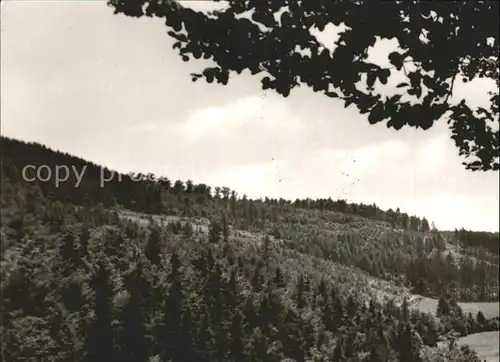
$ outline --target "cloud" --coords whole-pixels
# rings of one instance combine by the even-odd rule
[[[223,134],[242,131],[252,133],[250,134],[258,133],[262,136],[279,129],[283,133],[295,133],[298,129],[300,122],[292,117],[288,108],[284,102],[279,100],[272,102],[267,101],[263,95],[254,95],[235,100],[219,107],[210,107],[193,111],[184,123],[184,131],[188,139],[199,140],[201,136],[205,137]]]
[[[227,168],[202,176],[203,180],[210,184],[222,186],[230,186],[241,194],[245,194],[250,197],[257,198],[279,194],[281,186],[280,169],[284,168],[286,162],[280,161],[271,161],[258,164],[253,164]]]
[[[250,195],[282,197],[294,199],[298,197],[327,197],[351,199],[362,190],[366,188],[370,178],[381,172],[392,174],[387,170],[387,166],[405,156],[409,151],[407,146],[402,141],[395,139],[376,145],[371,145],[355,149],[336,149],[330,148],[312,149],[305,149],[301,152],[294,155],[270,161],[259,162],[245,166],[229,166],[220,171],[209,172],[201,178],[205,180],[226,180],[226,184],[233,180],[234,184],[227,184],[227,186],[240,189]]]
[[[450,160],[450,157],[456,156],[456,152],[450,146],[451,140],[447,134],[439,134],[439,135],[431,137],[424,142],[417,155],[417,166],[423,168],[423,167],[427,168],[427,172],[432,171],[428,169],[430,168],[433,170],[440,171],[436,169],[442,166]]]
[[[305,109],[295,109],[288,100],[273,94],[258,93],[215,107],[209,107],[193,110],[178,126],[177,132],[180,136],[181,147],[198,163],[209,162],[214,169],[266,163],[272,159],[289,161],[295,164],[315,163],[318,158],[326,162],[335,163],[340,172],[353,174],[360,176],[370,172],[376,172],[377,164],[390,162],[388,157],[399,159],[408,155],[409,149],[405,145],[404,138],[397,137],[405,133],[394,133],[392,138],[387,137],[390,133],[385,129],[384,137],[379,140],[368,137],[356,127],[358,119],[344,119],[351,113],[341,107],[337,117],[326,119],[324,114],[317,115],[313,112],[308,115]],[[371,130],[377,131],[376,126],[371,126]],[[357,139],[356,143],[350,142]]]
[[[307,136],[309,132],[304,121],[294,116],[285,102],[277,97],[272,102],[259,95],[253,95],[216,107],[210,107],[192,111],[186,119],[178,125],[183,149],[191,151],[189,157],[195,158],[199,162],[209,162],[215,168],[267,162],[273,159],[285,159],[292,158],[305,151],[311,144],[307,142]]]

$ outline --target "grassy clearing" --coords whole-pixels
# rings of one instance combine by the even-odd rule
[[[458,303],[462,309],[464,313],[471,313],[475,317],[480,310],[487,319],[496,317],[500,315],[499,308],[499,303],[493,302],[479,302],[475,303]],[[414,296],[412,307],[421,311],[435,315],[437,310],[438,300],[433,298],[429,298],[420,296]]]
[[[466,344],[476,351],[481,361],[492,362],[497,362],[500,360],[499,349],[499,343],[500,331],[495,331],[493,332],[486,332],[468,335],[457,340],[457,343],[461,345]]]

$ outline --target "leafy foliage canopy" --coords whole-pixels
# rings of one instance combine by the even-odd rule
[[[303,84],[329,97],[341,99],[347,107],[353,103],[362,114],[367,114],[370,125],[387,120],[387,127],[399,129],[406,125],[424,129],[430,128],[437,119],[447,118],[459,154],[466,157],[464,164],[470,170],[499,170],[498,92],[489,93],[489,107],[472,109],[463,100],[457,103],[450,100],[457,77],[466,83],[477,77],[487,77],[499,83],[498,42],[498,2],[477,1],[433,2],[405,1],[380,2],[356,0],[335,1],[329,0],[302,1],[298,0],[228,0],[225,9],[206,13],[196,11],[171,0],[109,0],[108,4],[117,12],[133,17],[152,16],[164,18],[170,36],[176,39],[174,46],[184,61],[201,58],[213,60],[217,64],[192,75],[193,82],[202,77],[209,83],[217,82],[226,85],[232,72],[240,73],[247,69],[253,75],[262,74],[262,88],[274,90],[286,98],[295,87]],[[369,51],[379,39],[395,39],[399,42],[399,49],[387,55],[391,67],[384,67],[369,61]],[[310,32],[314,28],[322,32],[329,24],[344,25],[346,30],[339,35],[332,53]],[[375,86],[377,81],[391,89],[392,94],[388,97]],[[390,85],[398,71],[405,80]]]

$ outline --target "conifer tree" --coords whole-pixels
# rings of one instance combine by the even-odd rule
[[[398,329],[396,337],[395,345],[395,349],[398,353],[400,362],[420,362],[421,358],[419,352],[421,347],[419,339],[415,332],[410,324],[404,323]]]
[[[153,264],[158,266],[161,262],[161,250],[162,248],[161,243],[162,243],[160,231],[157,227],[153,227],[151,230],[146,247],[145,252],[146,258]]]
[[[66,272],[73,273],[80,262],[80,260],[77,248],[76,241],[77,235],[71,230],[67,230],[63,235],[59,249],[59,254],[61,259],[62,265],[65,270],[65,276],[68,273]]]
[[[229,240],[229,226],[227,214],[224,212],[223,211],[222,218],[222,230],[223,240],[226,244]]]
[[[482,311],[479,311],[477,314],[476,320],[477,322],[480,326],[484,326],[486,322],[486,319]]]
[[[308,284],[306,280],[306,277],[302,274],[300,274],[299,277],[296,287],[295,296],[294,294],[295,301],[299,310],[304,308],[306,306],[307,300]]]
[[[243,329],[244,318],[238,308],[233,313],[231,320],[231,324],[229,338],[230,339],[228,357],[231,362],[237,362],[244,361],[246,357],[245,350],[245,345]]]
[[[181,264],[176,252],[171,257],[170,262],[172,270],[169,279],[171,284],[165,304],[165,310],[163,326],[163,332],[160,338],[160,349],[162,358],[166,362],[170,359],[174,362],[180,362],[179,350],[176,348],[181,342],[181,330],[183,303],[184,298],[182,286],[180,270]]]
[[[78,254],[79,259],[81,262],[85,256],[86,258],[88,251],[88,245],[90,237],[90,232],[87,225],[84,225],[81,230],[79,236],[79,243]]]
[[[331,362],[342,362],[346,361],[346,357],[344,347],[344,339],[342,334],[337,337],[337,339],[336,343],[331,360]]]
[[[94,314],[86,330],[85,350],[86,354],[84,358],[84,362],[105,362],[117,360],[117,355],[114,343],[114,333],[112,325],[113,316],[112,315],[112,307],[113,289],[110,278],[111,274],[108,266],[102,260],[98,262],[97,269],[92,279],[91,286],[94,292],[94,299],[93,308]]]
[[[122,313],[122,334],[121,339],[122,345],[120,357],[120,361],[129,362],[147,362],[149,353],[149,347],[147,339],[145,325],[146,321],[144,316],[146,303],[143,298],[147,297],[147,286],[142,274],[142,266],[140,263],[136,268],[132,270],[126,278],[125,284],[129,295],[127,302]]]
[[[195,322],[193,319],[193,312],[189,304],[185,303],[182,313],[181,323],[179,337],[179,344],[175,347],[177,348],[175,356],[173,361],[195,361],[200,360],[196,350],[195,340],[196,334],[195,328],[196,326]]]
[[[405,297],[404,297],[401,308],[402,310],[402,317],[404,322],[408,323],[410,318],[410,312],[409,308],[408,299]]]
[[[387,359],[384,358],[380,349],[377,345],[373,345],[370,347],[370,351],[369,356],[367,360],[367,362],[387,362]]]
[[[218,351],[216,336],[216,334],[212,326],[210,319],[209,313],[206,309],[203,313],[199,329],[198,330],[198,335],[197,352],[199,356],[201,362],[212,362],[215,358]]]
[[[438,317],[450,315],[451,309],[449,302],[444,296],[440,296],[438,303],[436,314]]]
[[[210,222],[209,229],[209,234],[208,238],[210,243],[214,243],[215,244],[219,242],[221,238],[222,229],[220,223],[216,220],[215,219]]]
[[[277,288],[284,288],[285,286],[284,276],[282,271],[280,267],[278,265],[275,270],[275,276],[274,281]]]
[[[261,268],[262,267],[256,266],[251,283],[254,291],[255,293],[259,293],[262,289],[263,278]]]

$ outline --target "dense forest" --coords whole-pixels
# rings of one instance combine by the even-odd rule
[[[459,336],[499,329],[499,320],[464,313],[457,302],[498,300],[498,233],[435,230],[426,218],[403,214],[399,209],[383,211],[375,205],[352,204],[332,199],[310,200],[250,199],[231,189],[149,175],[120,175],[100,166],[41,145],[1,137],[1,341],[2,361],[149,361],[239,361],[318,361],[479,361],[474,352],[453,342]],[[55,175],[42,181],[31,181],[34,169],[23,172],[26,165],[55,167],[62,165],[85,171],[80,181],[71,171],[65,181],[56,184]],[[411,308],[411,293],[440,299],[435,316]],[[379,297],[383,285],[386,298]],[[102,183],[102,169],[108,181]]]

